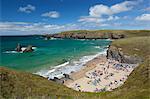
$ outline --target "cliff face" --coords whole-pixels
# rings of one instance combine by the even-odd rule
[[[122,48],[118,48],[114,46],[109,46],[109,48],[107,52],[107,58],[109,59],[113,59],[122,63],[127,63],[132,64],[141,63],[142,61],[142,59],[140,57],[136,56],[129,56],[124,53],[123,54]]]
[[[120,34],[110,33],[96,33],[92,32],[94,33],[64,33],[49,35],[48,35],[43,36],[49,39],[52,37],[55,38],[68,38],[71,39],[69,38],[74,39],[118,39],[123,38],[126,36],[124,34]]]
[[[130,37],[145,36],[150,36],[150,30],[76,30],[72,31],[67,31],[61,32],[57,34],[52,34],[42,35],[48,39],[52,38],[50,37],[57,38],[67,38],[71,39],[69,38],[74,39],[109,39],[107,38],[112,39],[118,39],[128,37],[126,38]]]

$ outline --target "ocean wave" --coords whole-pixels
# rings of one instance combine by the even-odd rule
[[[96,46],[94,47],[100,49],[101,47],[100,46]]]
[[[23,53],[23,52],[11,51],[6,51],[4,52],[2,53]]]
[[[59,78],[63,77],[63,74],[70,74],[71,72],[75,72],[81,70],[79,69],[83,68],[84,64],[85,64],[89,61],[100,55],[106,55],[106,52],[108,51],[105,50],[101,52],[94,55],[92,55],[84,56],[77,61],[70,62],[66,62],[60,65],[54,67],[49,70],[41,70],[33,74],[36,74],[44,77],[50,79],[54,79],[52,78],[57,77]]]

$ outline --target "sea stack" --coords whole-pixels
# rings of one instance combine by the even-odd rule
[[[21,52],[22,51],[21,46],[19,43],[18,44],[15,50],[18,52]]]
[[[35,50],[32,49],[32,45],[28,45],[28,47],[22,52],[33,52]]]

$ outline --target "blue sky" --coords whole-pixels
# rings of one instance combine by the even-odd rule
[[[35,34],[54,33],[62,31],[73,30],[84,29],[88,30],[92,29],[96,30],[103,29],[150,29],[150,0],[1,0],[1,12],[0,31],[0,35],[22,35]]]

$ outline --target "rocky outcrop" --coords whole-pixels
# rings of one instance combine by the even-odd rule
[[[63,74],[64,76],[64,78],[69,79],[71,79],[69,74]]]
[[[32,45],[28,45],[25,49],[21,47],[21,46],[18,42],[18,44],[15,50],[18,52],[33,52],[34,50],[32,47]]]
[[[64,84],[64,80],[65,81],[69,79],[72,80],[69,74],[63,74],[64,77],[60,78],[60,79],[56,77],[55,76],[52,80],[51,78],[50,80],[55,82],[59,84]]]
[[[55,79],[50,79],[50,80],[55,82],[59,84],[63,84],[65,82],[63,80],[56,77],[53,78]]]
[[[125,37],[125,35],[124,34],[114,33],[98,33],[93,32],[89,33],[64,33],[56,34],[44,35],[44,37],[48,38],[46,39],[53,38],[60,38],[75,39],[120,39]]]
[[[122,63],[126,63],[133,64],[141,63],[142,61],[142,59],[140,57],[136,56],[129,56],[123,53],[122,48],[118,48],[114,46],[109,46],[108,50],[107,51],[107,58],[109,59],[113,59]]]
[[[22,51],[21,47],[22,48],[20,44],[18,42],[18,44],[15,50],[18,52],[21,52]]]
[[[35,50],[33,50],[31,45],[27,45],[29,46],[22,52],[33,52]]]
[[[113,39],[118,39],[125,38],[125,35],[121,34],[117,34],[113,33],[115,34],[112,33],[110,38]]]

